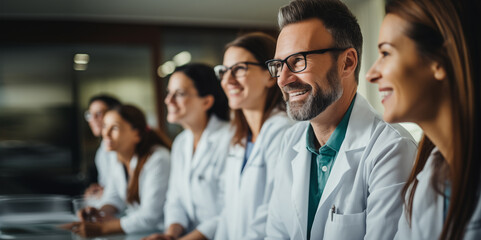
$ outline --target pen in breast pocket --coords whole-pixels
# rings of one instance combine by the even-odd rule
[[[333,220],[334,214],[336,209],[334,204],[331,209],[331,223]]]

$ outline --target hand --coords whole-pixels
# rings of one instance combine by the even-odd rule
[[[100,185],[96,183],[92,183],[84,192],[85,198],[95,198],[100,199],[102,196],[104,188]]]
[[[60,228],[68,230],[82,237],[93,237],[102,235],[102,223],[82,222],[75,222],[66,224],[60,226]]]
[[[155,233],[157,234],[153,234],[149,236],[142,238],[142,240],[174,240],[178,239],[173,236],[165,234]]]
[[[107,217],[105,213],[96,208],[92,207],[87,207],[78,211],[77,214],[78,218],[83,222],[99,222],[107,220]]]

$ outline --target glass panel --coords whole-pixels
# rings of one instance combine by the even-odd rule
[[[74,131],[77,121],[75,114],[73,87],[71,64],[71,52],[67,46],[1,46],[0,51],[0,110],[0,161],[2,193],[16,193],[27,186],[17,186],[18,182],[6,181],[4,177],[13,176],[28,182],[28,176],[44,175],[45,171],[61,174],[69,173],[72,169],[74,156],[77,152],[75,145],[77,144]],[[31,188],[36,188],[37,182],[32,182]]]
[[[57,193],[74,195],[80,193],[87,182],[87,172],[94,163],[94,156],[100,140],[93,137],[88,126],[83,117],[83,113],[87,108],[89,98],[95,94],[106,93],[118,97],[122,102],[136,105],[144,111],[151,126],[157,126],[150,46],[97,45],[1,45],[0,50],[0,185],[0,194],[29,193]],[[79,53],[89,55],[88,63],[83,66],[74,66],[74,56]]]

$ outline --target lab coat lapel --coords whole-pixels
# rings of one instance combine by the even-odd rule
[[[238,144],[237,144],[233,146],[231,145],[230,147],[228,159],[229,162],[226,164],[230,164],[234,166],[231,168],[234,172],[229,172],[229,174],[233,174],[233,176],[229,176],[232,180],[235,185],[238,189],[240,189],[242,181],[241,174],[241,167],[245,151],[244,147]]]
[[[193,197],[191,194],[191,179],[193,172],[191,170],[193,158],[193,136],[192,132],[188,131],[187,134],[184,146],[183,147],[183,157],[185,160],[185,165],[183,169],[182,170],[184,173],[183,172],[182,176],[186,176],[186,179],[182,182],[186,183],[181,191],[183,191],[185,195],[186,193],[187,199],[192,199]],[[187,204],[188,212],[193,212],[193,205],[191,204]],[[171,160],[176,161],[176,158]],[[188,201],[192,203],[194,201]]]
[[[431,185],[432,168],[433,156],[433,152],[430,157],[426,163],[423,170],[417,175],[418,184],[413,202],[413,207],[412,224],[413,228],[420,228],[415,231],[421,234],[423,239],[436,238],[442,230],[444,216],[443,215],[444,200],[443,196],[435,192]],[[420,209],[422,209],[422,214],[420,214]],[[439,151],[437,149],[432,152]]]
[[[211,117],[205,129],[202,134],[195,152],[193,155],[192,159],[191,168],[194,170],[191,172],[198,172],[203,173],[205,169],[208,165],[210,161],[200,161],[200,159],[202,159],[204,153],[208,152],[212,145],[215,140],[216,139],[211,139],[213,138],[211,133],[216,129],[219,124],[218,120],[214,117],[216,116],[211,116]],[[192,149],[193,147],[193,139],[192,141]]]
[[[345,138],[340,148],[324,190],[320,201],[318,210],[335,191],[342,183],[342,178],[348,173],[350,169],[357,169],[358,164],[362,154],[370,137],[370,135],[373,124],[374,117],[372,113],[374,109],[370,109],[368,104],[364,98],[360,95],[358,93],[350,116]]]
[[[310,169],[311,161],[311,154],[307,151],[305,138],[306,140],[307,128],[297,144],[293,146],[293,150],[298,153],[291,162],[292,168],[292,173],[293,179],[292,186],[291,197],[296,213],[300,230],[304,240],[307,236],[306,231],[307,230],[308,208],[309,186]]]

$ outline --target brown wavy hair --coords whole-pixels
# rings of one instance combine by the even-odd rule
[[[140,109],[132,105],[120,105],[111,110],[116,112],[127,122],[133,127],[131,128],[138,130],[140,139],[135,148],[135,153],[138,157],[138,161],[132,177],[130,179],[127,189],[127,202],[131,204],[135,202],[140,203],[139,192],[139,175],[144,165],[152,153],[156,145],[164,146],[170,150],[172,142],[171,141],[164,132],[152,129],[148,127],[145,116]]]
[[[464,16],[469,14],[467,9],[475,6],[463,6],[461,2],[450,0],[418,0],[396,0],[389,2],[386,6],[386,14],[394,14],[408,22],[408,27],[404,34],[414,41],[419,54],[423,59],[439,62],[446,71],[449,88],[450,105],[453,112],[452,119],[453,152],[451,156],[444,156],[445,160],[434,162],[432,166],[434,170],[431,180],[431,185],[439,195],[444,195],[442,190],[445,186],[446,181],[450,181],[451,191],[449,209],[441,232],[440,239],[462,239],[467,225],[470,220],[479,199],[481,161],[479,133],[480,113],[480,63],[479,58],[481,54],[477,46],[480,40],[478,32],[477,38],[469,40],[466,34],[472,31],[480,32],[466,22],[471,18]],[[426,134],[422,139],[415,164],[410,176],[402,192],[405,197],[406,211],[410,225],[412,216],[414,195],[418,183],[416,176],[424,168],[431,151],[435,146]],[[474,15],[471,15],[472,19],[480,19]]]
[[[267,68],[264,64],[266,61],[271,59],[275,56],[276,40],[271,36],[261,32],[253,32],[240,36],[225,46],[226,50],[231,47],[240,47],[250,52],[256,59],[259,63],[263,64],[263,68],[267,70]],[[285,111],[286,107],[282,97],[282,94],[279,88],[275,83],[268,91],[266,95],[266,102],[263,113],[261,125],[265,122],[275,108]],[[246,119],[241,109],[233,110],[233,115],[232,124],[235,128],[235,133],[232,139],[232,144],[234,145],[238,144],[243,145],[242,140],[247,136],[249,129]]]

